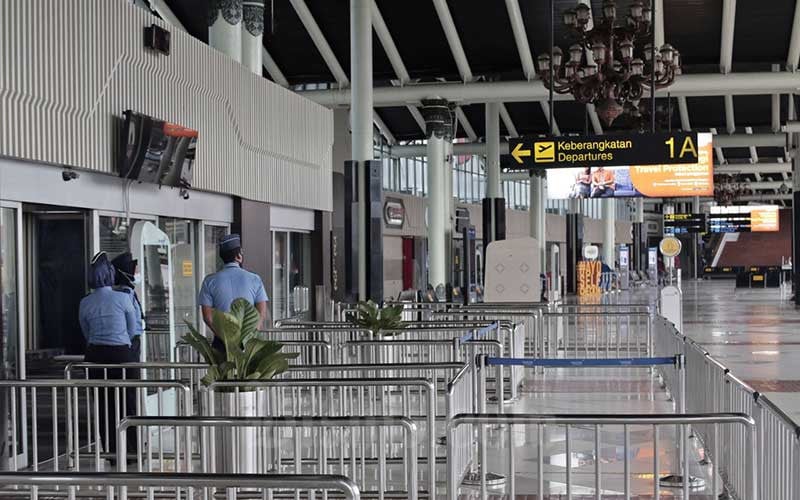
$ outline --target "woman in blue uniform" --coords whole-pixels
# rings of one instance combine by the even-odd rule
[[[93,292],[81,300],[79,312],[80,325],[87,342],[85,358],[87,362],[102,364],[118,364],[138,361],[131,347],[132,339],[142,334],[141,314],[135,306],[133,295],[129,292],[113,290],[116,273],[105,252],[100,252],[92,258],[89,276],[89,285]],[[136,390],[126,390],[117,403],[114,390],[100,390],[100,419],[99,423],[103,445],[106,453],[114,453],[116,449],[116,404],[119,404],[119,418],[136,413]],[[95,378],[122,379],[122,369],[91,370],[90,377]],[[135,431],[127,436],[130,449],[136,449]],[[108,436],[105,436],[106,418],[110,419]],[[108,402],[104,401],[107,394]]]
[[[125,252],[111,260],[116,272],[114,289],[131,295],[138,315],[140,317],[143,325],[145,320],[142,310],[141,303],[135,290],[135,286],[140,283],[140,276],[138,272],[138,261],[134,259],[130,252]],[[131,340],[131,346],[134,356],[137,361],[141,359],[140,355],[141,335],[135,335]]]

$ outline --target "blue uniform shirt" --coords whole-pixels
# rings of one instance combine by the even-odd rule
[[[141,313],[135,305],[131,294],[121,291],[116,291],[109,287],[101,287],[81,300],[79,311],[79,317],[81,328],[88,344],[111,346],[131,345],[131,339],[142,334],[142,328]]]
[[[210,275],[205,278],[198,297],[198,303],[202,306],[207,306],[224,312],[228,312],[233,301],[239,298],[243,298],[253,305],[269,300],[261,279],[258,275],[242,269],[237,263],[230,263],[225,265],[223,269],[216,273]]]

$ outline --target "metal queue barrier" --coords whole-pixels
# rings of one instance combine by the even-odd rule
[[[170,467],[187,472],[253,474],[336,474],[350,478],[358,487],[362,495],[372,497],[394,496],[414,500],[418,499],[417,426],[411,419],[404,417],[380,416],[344,416],[340,417],[129,417],[118,425],[118,459],[125,473],[127,452],[126,435],[129,428],[143,429],[146,434],[172,428],[170,447],[184,452],[176,457],[176,463],[153,460],[151,454],[137,453],[134,467],[140,472],[170,472]],[[386,442],[396,430],[402,434],[401,442]],[[273,440],[272,435],[276,431],[277,439]]]
[[[660,426],[679,426],[687,435],[689,426],[705,425],[737,427],[744,437],[745,445],[742,459],[745,464],[740,480],[745,484],[741,498],[747,500],[756,500],[757,468],[757,434],[754,419],[742,413],[704,414],[651,414],[619,416],[596,414],[559,415],[509,414],[481,414],[459,414],[448,421],[448,457],[454,457],[456,452],[450,446],[463,426],[477,426],[482,433],[489,427],[505,426],[505,432],[500,431],[508,446],[494,456],[479,451],[478,460],[483,464],[491,462],[495,466],[506,466],[509,479],[506,489],[509,498],[516,498],[516,473],[520,471],[520,467],[529,466],[533,460],[517,460],[517,450],[536,448],[537,498],[552,498],[545,488],[545,474],[549,474],[552,481],[565,484],[568,499],[572,497],[575,486],[571,462],[565,466],[563,475],[545,470],[545,434],[559,432],[565,456],[571,457],[575,439],[581,442],[581,451],[585,451],[586,443],[594,441],[593,455],[598,458],[602,452],[603,434],[611,435],[615,445],[619,445],[612,432],[622,426],[622,497],[614,493],[613,498],[632,499],[631,476],[634,472],[638,475],[641,471],[633,471],[631,465],[632,450],[630,443],[631,428],[644,428],[653,430],[653,459],[652,476],[657,477],[660,472],[659,438]],[[448,500],[457,500],[464,473],[452,459],[448,464]],[[601,460],[594,459],[594,498],[603,498],[604,476]],[[488,500],[486,477],[481,473],[480,500]],[[653,499],[661,498],[659,481],[653,481]],[[681,499],[688,500],[690,493],[688,487],[683,487]],[[529,442],[528,438],[532,434],[536,435],[535,442]],[[535,433],[528,432],[529,427],[535,427]],[[521,436],[521,446],[514,446]],[[613,477],[619,473],[608,473]],[[688,446],[683,449],[688,454]]]
[[[270,340],[279,340],[283,345],[283,352],[300,354],[297,358],[290,360],[290,364],[299,364],[328,363],[332,362],[331,352],[332,348],[331,343],[318,337],[323,335],[319,332],[308,332],[314,334],[298,340],[299,335],[289,334],[281,336],[289,338],[278,338],[278,335],[271,335],[273,330],[261,330],[262,338]],[[173,349],[175,363],[198,363],[203,361],[198,352],[189,344],[179,340]],[[277,330],[277,332],[285,332],[285,330]]]
[[[130,411],[141,414],[147,411],[156,414],[192,415],[191,387],[177,381],[167,380],[97,380],[30,379],[26,380],[0,380],[0,389],[9,400],[10,420],[7,432],[10,457],[8,466],[13,470],[79,470],[83,467],[101,471],[105,460],[116,458],[108,453],[110,437],[115,435],[116,424],[128,413],[126,398],[127,391],[135,391],[136,408]],[[139,443],[158,440],[160,436],[136,436]]]
[[[560,357],[568,358],[587,357],[606,357],[613,358],[650,356],[652,349],[652,315],[648,312],[596,312],[544,312],[540,317],[539,329],[542,333],[541,338],[545,345],[542,348],[547,358]]]
[[[454,414],[472,410],[475,406],[473,378],[468,375],[473,367],[462,363],[421,363],[410,364],[324,365],[309,367],[294,367],[277,378],[267,381],[217,382],[208,386],[206,407],[214,416],[234,416],[262,415],[295,417],[310,416],[327,417],[356,416],[401,416],[409,418],[419,426],[419,462],[428,465],[420,468],[420,484],[426,485],[429,492],[436,490],[437,462],[443,464],[446,458],[437,451],[437,438],[444,436],[444,425],[448,409]],[[399,435],[389,433],[387,440],[399,439]]]
[[[726,366],[717,360],[699,344],[677,332],[669,321],[658,316],[655,320],[655,348],[657,354],[678,348],[685,353],[687,386],[692,389],[687,394],[687,411],[692,413],[703,412],[742,412],[754,418],[758,439],[757,458],[758,500],[794,500],[800,497],[800,426],[782,411],[771,401],[735,376]],[[745,460],[748,444],[746,435],[731,429],[699,424],[692,426],[693,436],[698,440],[709,460],[716,464],[720,478],[715,475],[713,481],[722,480],[725,490],[735,498],[748,498],[743,494],[747,486],[744,480],[747,465]],[[661,373],[666,388],[672,389],[676,381],[667,374]]]
[[[318,493],[326,497],[328,492],[336,492],[347,500],[360,500],[361,496],[357,485],[346,477],[334,475],[297,475],[281,474],[269,475],[174,473],[170,474],[148,473],[129,473],[35,472],[0,472],[0,496],[36,499],[40,496],[74,498],[84,495],[96,498],[106,494],[108,498],[113,498],[115,489],[119,491],[118,500],[126,500],[128,489],[145,494],[147,498],[153,498],[158,494],[160,498],[193,498],[195,492],[203,492],[203,498],[215,498],[214,491],[226,492],[229,499],[236,500],[240,496],[236,490],[243,487],[249,490],[242,498],[253,498],[253,492],[264,498],[272,498],[274,494],[286,493],[296,497],[312,498]]]

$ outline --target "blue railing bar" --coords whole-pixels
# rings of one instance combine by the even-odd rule
[[[675,365],[677,361],[677,357],[624,358],[610,358],[604,359],[588,358],[566,359],[541,359],[519,358],[507,358],[487,357],[484,362],[488,366],[517,366],[534,367],[538,366],[549,367],[597,367],[620,366],[643,366],[666,365]]]
[[[499,326],[499,322],[493,322],[493,323],[476,331],[467,333],[460,338],[460,342],[463,343],[468,342],[474,339],[478,339],[485,336],[490,332],[496,330]]]

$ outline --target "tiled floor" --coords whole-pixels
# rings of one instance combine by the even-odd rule
[[[765,289],[755,290],[735,288],[733,281],[716,280],[712,281],[685,281],[682,286],[684,305],[684,333],[703,345],[714,356],[755,389],[765,394],[791,417],[800,423],[800,312],[789,299],[789,295],[777,289]]]

